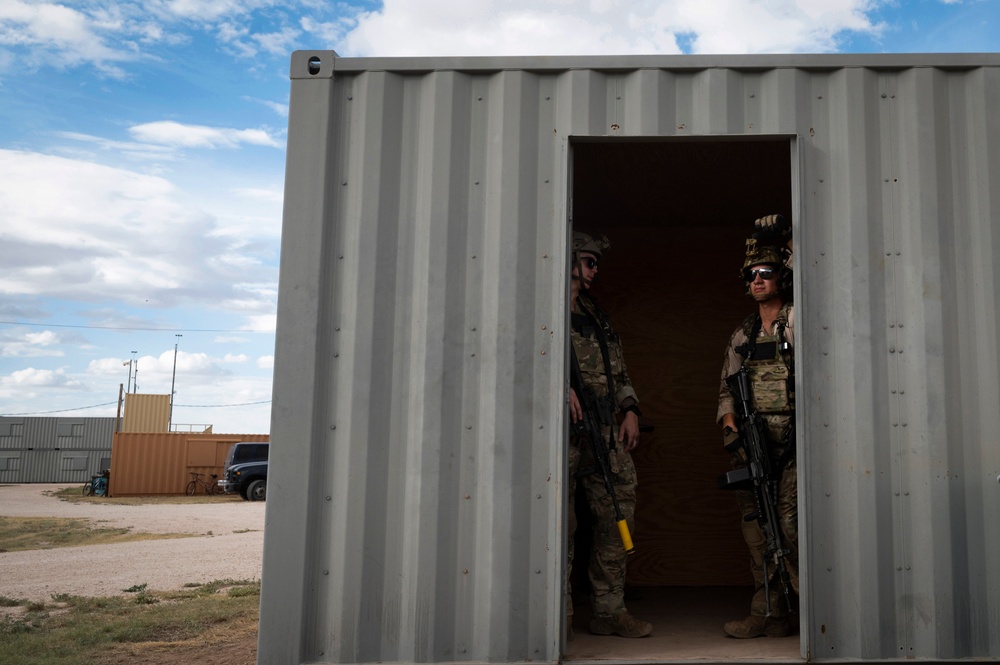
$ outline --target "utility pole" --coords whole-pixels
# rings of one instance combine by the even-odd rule
[[[183,335],[180,334],[176,334],[177,342],[175,342],[175,347],[171,387],[170,400],[170,408],[168,422],[168,433],[172,428],[172,415],[174,403],[176,368],[177,355],[179,340]]]

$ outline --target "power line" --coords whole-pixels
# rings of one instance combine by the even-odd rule
[[[29,416],[71,412],[76,411],[113,405],[117,404],[117,401],[105,403],[73,408],[46,411],[0,414],[0,417]],[[233,404],[197,405],[174,405],[178,408],[222,408],[266,404],[272,401],[271,399],[262,401]]]
[[[182,333],[189,332],[234,333],[273,334],[275,331],[267,331],[247,329],[187,329],[165,328],[141,327],[124,327],[110,326],[42,323],[19,321],[0,321],[0,325],[15,325],[49,327],[65,328],[94,329],[118,331],[138,331]]]
[[[180,405],[182,404],[174,405],[178,408],[217,408],[256,405],[270,403],[271,399],[262,401],[234,404],[201,405]]]
[[[47,411],[31,412],[6,414],[2,414],[4,417],[9,416],[26,416],[69,412],[112,405],[117,403],[117,401],[74,408]]]

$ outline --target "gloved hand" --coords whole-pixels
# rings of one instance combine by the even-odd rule
[[[757,219],[754,223],[755,231],[752,236],[753,238],[761,241],[770,242],[776,241],[783,242],[790,238],[792,233],[791,224],[781,214],[772,214]]]

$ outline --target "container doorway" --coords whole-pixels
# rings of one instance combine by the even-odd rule
[[[574,229],[607,236],[612,246],[603,258],[593,294],[622,337],[626,361],[644,413],[656,429],[644,435],[634,456],[639,482],[634,540],[637,549],[628,562],[629,610],[654,624],[653,636],[640,639],[590,636],[587,626],[590,611],[585,594],[577,594],[574,639],[565,646],[566,662],[601,660],[671,662],[709,660],[801,661],[798,630],[791,637],[739,640],[725,636],[722,623],[748,615],[753,586],[735,496],[717,488],[717,476],[731,467],[715,422],[723,350],[731,333],[754,308],[738,277],[755,218],[775,212],[793,218],[793,140],[784,137],[747,140],[728,139],[576,141],[572,143],[572,216]],[[573,576],[576,588],[587,584],[577,573],[585,570],[587,526],[580,523]]]

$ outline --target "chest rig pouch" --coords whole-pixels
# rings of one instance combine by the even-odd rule
[[[794,395],[793,350],[784,337],[785,321],[779,318],[776,335],[760,335],[761,327],[761,318],[757,317],[748,333],[748,342],[745,348],[738,349],[746,359],[744,363],[752,389],[754,410],[762,414],[787,414],[794,411]]]
[[[753,406],[760,414],[769,414],[788,413],[794,410],[794,389],[792,385],[793,380],[789,366],[784,357],[792,353],[790,348],[782,350],[782,346],[788,346],[776,336],[766,336],[758,339],[754,357],[745,362],[753,393]]]

